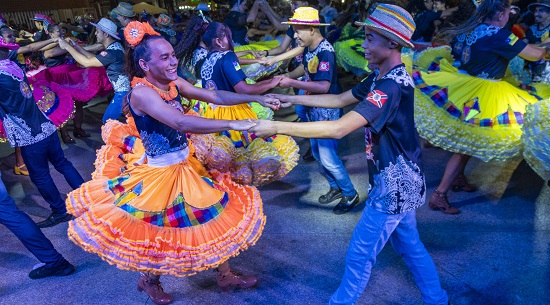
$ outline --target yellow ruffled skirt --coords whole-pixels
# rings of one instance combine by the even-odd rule
[[[420,135],[435,145],[456,153],[471,155],[486,161],[492,160],[503,161],[518,155],[521,147],[521,129],[526,106],[538,102],[539,98],[504,81],[488,80],[459,73],[457,69],[451,65],[445,57],[437,57],[429,66],[429,71],[417,67],[413,71],[413,79],[415,83],[415,122]]]
[[[284,135],[276,135],[267,139],[258,138],[252,133],[229,130],[218,134],[200,135],[191,135],[190,139],[195,149],[195,155],[208,170],[226,173],[230,173],[235,182],[247,185],[264,185],[280,179],[287,175],[297,164],[299,156],[299,147],[291,137]],[[256,113],[247,103],[233,106],[218,106],[200,102],[200,106],[197,112],[204,118],[234,120],[259,119]]]
[[[522,140],[523,146],[523,156],[536,173],[546,180],[550,180],[550,99],[546,99],[535,104],[527,106],[527,110],[524,117],[525,121],[523,128]]]
[[[217,174],[215,178],[200,176],[202,166],[191,155],[178,163],[162,167],[149,166],[146,160],[137,161],[141,145],[138,137],[130,146],[133,126],[110,120],[103,129],[103,135],[109,142],[104,154],[99,154],[95,164],[101,164],[103,169],[95,172],[94,178],[69,194],[66,202],[68,211],[77,218],[70,222],[68,233],[71,240],[87,251],[98,254],[102,259],[124,270],[169,274],[182,277],[215,267],[253,245],[261,235],[265,222],[259,191],[254,187],[238,185],[226,174]],[[121,159],[129,153],[135,157],[121,162],[110,160],[99,160],[105,156],[113,157],[117,148],[122,154]],[[126,142],[114,144],[119,138]]]

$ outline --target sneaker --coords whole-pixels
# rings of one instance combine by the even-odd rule
[[[338,215],[347,213],[348,212],[352,210],[359,202],[359,197],[357,192],[352,196],[343,196],[339,203],[333,208],[333,212]]]
[[[327,204],[336,200],[342,198],[343,194],[342,194],[340,189],[331,187],[327,194],[322,195],[318,198],[318,202],[321,204]]]
[[[36,223],[39,228],[43,228],[50,227],[54,226],[62,222],[65,222],[73,219],[73,215],[66,213],[61,214],[53,213],[44,220],[40,222]]]
[[[56,267],[51,268],[47,268],[45,265],[31,271],[28,276],[32,279],[39,279],[52,276],[66,276],[71,274],[77,269],[66,260],[62,260],[64,261]]]

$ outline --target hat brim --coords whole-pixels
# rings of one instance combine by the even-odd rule
[[[363,22],[356,21],[354,25],[360,26],[364,26],[369,28],[375,31],[381,35],[387,38],[395,41],[399,44],[404,47],[410,48],[414,48],[414,44],[412,43],[413,42],[407,41],[396,35],[390,32],[386,29],[375,25]]]
[[[543,6],[550,9],[550,4],[542,3],[532,3],[528,5],[528,9],[531,11],[534,11],[537,6]]]
[[[91,24],[97,28],[102,30],[102,31],[106,33],[112,37],[118,40],[120,40],[120,38],[116,32],[114,33],[100,25],[95,23],[90,22],[90,24]]]
[[[328,26],[331,24],[321,23],[317,23],[299,22],[292,22],[288,21],[290,22],[281,22],[281,24],[290,25],[297,25],[314,26]]]
[[[126,17],[135,17],[136,15],[136,13],[132,11],[131,10],[131,14],[126,14],[122,13],[116,8],[115,8],[111,11],[117,14],[118,15]]]

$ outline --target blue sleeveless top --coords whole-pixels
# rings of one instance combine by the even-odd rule
[[[130,92],[127,99],[130,111],[133,117],[144,146],[147,156],[154,157],[178,151],[185,149],[188,145],[186,135],[161,122],[146,114],[140,116],[134,112],[129,102],[132,92]],[[184,109],[181,105],[181,98],[178,90],[178,94],[176,98],[169,101],[165,100],[163,101],[183,113]]]

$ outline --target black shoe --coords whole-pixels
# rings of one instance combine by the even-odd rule
[[[310,147],[303,156],[302,159],[307,162],[310,162],[315,160],[315,158],[312,153],[311,147]]]
[[[356,194],[352,196],[343,196],[340,202],[333,208],[333,212],[338,215],[347,213],[348,212],[352,210],[359,202],[359,197],[357,191]]]
[[[52,276],[65,276],[70,274],[74,272],[76,268],[66,260],[62,260],[64,261],[56,267],[50,268],[46,268],[46,265],[33,270],[29,274],[30,279],[39,279]]]
[[[65,222],[73,219],[72,215],[67,213],[61,214],[60,214],[53,213],[44,220],[40,222],[36,223],[39,228],[43,228],[50,227],[54,226],[62,222]]]
[[[343,197],[343,194],[342,194],[340,189],[334,188],[331,187],[328,193],[319,197],[318,202],[321,204],[327,204]]]

